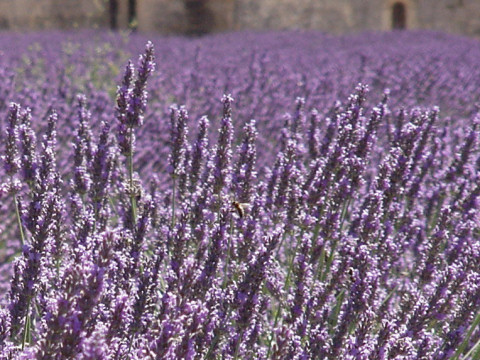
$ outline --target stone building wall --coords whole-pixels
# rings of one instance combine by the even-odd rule
[[[234,29],[278,29],[297,28],[318,29],[327,30],[333,32],[342,32],[352,30],[355,24],[353,10],[354,8],[353,1],[344,0],[330,1],[325,1],[298,0],[294,1],[286,0],[265,0],[261,1],[251,0],[242,0],[238,2],[236,9]]]
[[[201,34],[215,32],[251,29],[255,30],[305,28],[337,33],[370,30],[388,30],[392,28],[392,11],[397,2],[404,11],[404,26],[411,29],[424,28],[476,36],[480,36],[480,0],[0,0],[0,29],[27,29],[89,27],[103,27],[108,28],[111,24],[111,3],[115,2],[115,16],[117,28],[124,29],[134,27],[143,32],[158,32],[166,34]]]
[[[137,0],[137,8],[138,30],[148,32],[157,31],[168,34],[205,33],[232,30],[235,0],[147,0]],[[198,19],[192,16],[195,10],[199,11]]]
[[[251,29],[255,30],[272,29],[289,29],[296,28],[317,29],[334,33],[342,33],[366,30],[392,30],[392,11],[395,3],[400,3],[405,8],[405,27],[411,29],[431,29],[469,35],[480,36],[480,0],[474,0],[222,0],[138,0],[138,25],[140,31],[159,31],[165,33],[189,33],[190,25],[185,2],[201,2],[209,9],[208,32]]]
[[[480,1],[476,0],[424,0],[418,2],[418,27],[451,32],[461,34],[480,36]]]
[[[104,0],[0,0],[0,29],[25,30],[30,30],[50,28],[62,28],[91,27],[106,26],[108,18],[105,11]]]

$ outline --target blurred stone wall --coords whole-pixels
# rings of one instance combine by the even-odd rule
[[[342,0],[330,1],[325,1],[297,0],[293,1],[285,0],[265,0],[261,1],[253,0],[242,0],[237,2],[234,27],[238,29],[261,29],[265,28],[272,29],[302,28],[311,29],[319,29],[336,33],[354,30],[355,26],[355,1]]]
[[[436,30],[441,30],[461,34],[480,36],[480,0],[426,0],[424,1],[417,1],[417,9],[418,27],[423,28],[428,28]]]
[[[62,28],[60,29],[83,27],[97,27],[104,26],[108,23],[108,18],[105,11],[104,0],[0,0],[0,29],[25,30],[30,30],[52,28]]]
[[[110,6],[112,1],[116,3],[116,24],[119,29],[137,28],[144,32],[160,32],[166,34],[200,34],[216,32],[252,29],[257,30],[280,29],[315,29],[335,33],[343,33],[370,30],[388,30],[392,28],[392,10],[395,3],[402,3],[406,12],[406,28],[414,29],[423,28],[476,36],[480,36],[480,0],[0,0],[0,29],[37,29],[46,28],[109,27],[111,23]]]
[[[137,7],[138,29],[146,32],[157,31],[168,34],[174,34],[218,32],[232,30],[234,10],[236,0],[137,0]],[[198,17],[193,16],[196,9],[199,12]]]
[[[337,34],[357,31],[374,30],[390,30],[392,26],[392,11],[395,3],[402,3],[406,12],[406,29],[431,29],[469,35],[480,36],[480,0],[138,0],[138,21],[139,31],[159,31],[165,33],[188,33],[191,26],[187,12],[186,1],[202,2],[209,11],[205,21],[210,23],[209,32],[251,29],[255,30],[274,29],[316,29]]]

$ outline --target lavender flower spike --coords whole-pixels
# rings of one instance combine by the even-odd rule
[[[18,132],[20,113],[20,106],[15,103],[11,103],[9,108],[8,123],[6,140],[5,149],[5,154],[6,155],[2,156],[4,163],[4,168],[7,175],[12,176],[17,173],[20,167],[20,161],[18,147],[18,143],[19,137]]]

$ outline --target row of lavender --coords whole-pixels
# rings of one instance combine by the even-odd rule
[[[344,101],[359,82],[370,85],[372,99],[380,99],[384,89],[391,89],[390,109],[440,106],[442,121],[454,127],[473,117],[479,97],[475,87],[480,81],[478,62],[480,48],[477,41],[437,33],[421,32],[382,34],[367,34],[344,37],[334,37],[313,32],[283,32],[262,34],[248,33],[219,35],[201,39],[163,38],[155,43],[160,70],[152,77],[150,92],[151,102],[145,127],[138,134],[144,143],[160,143],[163,149],[168,142],[168,122],[157,120],[169,117],[169,106],[173,103],[186,105],[194,122],[204,115],[208,116],[214,129],[218,128],[218,115],[221,111],[220,97],[230,93],[235,100],[236,128],[240,129],[252,118],[256,119],[261,135],[258,141],[261,163],[278,151],[277,135],[283,126],[285,114],[294,111],[293,101],[297,97],[305,98],[307,113],[315,108],[321,118],[329,116],[337,101]],[[74,33],[53,33],[17,35],[13,34],[0,37],[2,52],[0,76],[0,119],[5,119],[9,102],[16,102],[32,109],[36,121],[33,127],[45,129],[50,108],[55,108],[61,119],[60,143],[70,143],[74,132],[77,93],[85,93],[94,124],[94,132],[99,133],[102,120],[112,118],[116,88],[123,71],[122,66],[129,57],[142,51],[141,47],[148,40],[140,35],[130,37],[88,32]],[[138,150],[138,167],[144,177],[154,172],[164,172],[164,161],[149,161],[158,155],[141,146]]]
[[[116,71],[100,66],[122,55],[114,46],[102,63],[78,58],[86,49],[72,50],[70,62],[48,53],[50,47],[40,48],[34,62],[15,69],[6,64],[3,85],[6,119],[1,137],[5,145],[1,193],[4,291],[0,313],[1,358],[78,359],[164,358],[169,359],[251,358],[278,359],[476,359],[480,358],[479,205],[479,121],[474,103],[479,94],[468,87],[480,76],[475,66],[478,43],[430,34],[395,34],[332,38],[313,33],[233,34],[196,40],[165,39],[157,50],[157,73],[153,73],[153,45],[148,45],[136,68],[129,62],[113,102],[104,81]],[[187,107],[166,107],[172,100],[187,103]],[[386,39],[397,44],[412,41],[400,49],[385,44]],[[150,106],[146,112],[148,78]],[[456,45],[452,56],[442,54]],[[80,89],[88,96],[73,96]],[[119,47],[122,39],[110,38]]]

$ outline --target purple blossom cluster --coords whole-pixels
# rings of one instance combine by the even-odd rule
[[[115,35],[70,34],[73,40],[89,35],[90,39],[79,46],[65,34],[47,34],[60,40],[46,42],[41,33],[23,54],[12,54],[0,68],[1,143],[0,196],[0,359],[399,359],[480,359],[480,113],[478,107],[480,75],[480,43],[435,33],[392,33],[333,37],[312,32],[246,33],[211,36],[199,39],[169,38],[147,43],[137,63],[125,60],[124,55],[138,50],[139,34],[126,39]],[[124,71],[114,62],[126,61]]]

